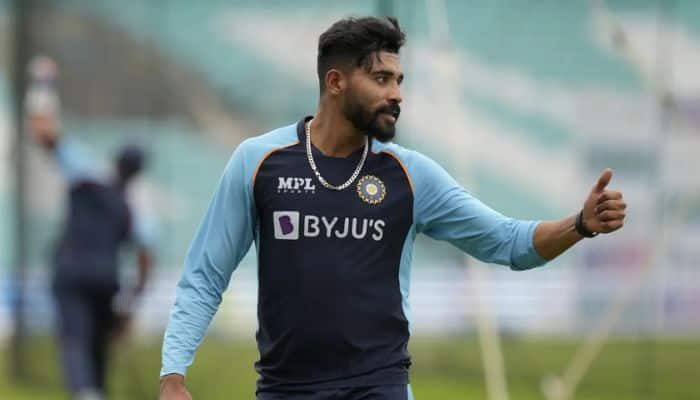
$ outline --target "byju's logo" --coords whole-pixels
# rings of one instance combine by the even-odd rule
[[[299,211],[273,211],[274,229],[274,235],[276,239],[291,240],[297,240],[299,237]]]
[[[312,178],[290,177],[278,177],[278,182],[277,193],[315,193],[315,186],[312,182]]]
[[[289,240],[298,240],[300,236],[307,238],[320,238],[355,239],[359,240],[370,238],[375,241],[379,241],[383,239],[386,222],[381,219],[373,219],[369,218],[305,215],[301,216],[299,211],[273,211],[274,236],[276,239]]]

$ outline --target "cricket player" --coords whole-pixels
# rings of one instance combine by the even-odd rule
[[[321,400],[330,399],[412,399],[409,383],[410,356],[407,350],[410,330],[409,288],[413,242],[419,233],[450,243],[482,261],[507,265],[518,271],[543,265],[586,237],[612,232],[623,226],[626,205],[620,192],[606,189],[613,172],[605,169],[575,216],[553,221],[525,221],[504,217],[469,194],[440,165],[420,153],[392,143],[400,115],[402,71],[398,52],[406,39],[396,19],[366,18],[340,19],[319,37],[317,65],[321,99],[315,113],[292,124],[244,141],[233,153],[185,260],[185,267],[163,340],[160,400],[191,399],[183,381],[185,374],[218,306],[233,271],[254,241],[258,257],[258,330],[256,334],[260,357],[255,366],[259,376],[256,394],[258,400],[287,399]]]
[[[145,165],[144,152],[136,146],[125,146],[116,156],[112,176],[101,173],[98,163],[73,143],[63,138],[60,114],[60,100],[56,88],[58,66],[50,57],[38,56],[30,63],[30,79],[26,97],[25,112],[27,131],[55,162],[58,170],[67,183],[67,210],[53,254],[52,290],[56,308],[56,330],[66,386],[73,400],[105,400],[109,350],[116,336],[123,334],[132,315],[134,305],[143,292],[153,263],[152,240],[127,199],[127,189]],[[137,282],[131,287],[123,287],[119,274],[119,251],[126,246],[135,247],[138,266]]]

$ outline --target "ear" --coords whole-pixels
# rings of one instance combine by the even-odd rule
[[[339,69],[332,69],[334,68],[328,70],[325,76],[325,81],[326,91],[331,94],[336,95],[344,91],[347,85],[348,76]]]

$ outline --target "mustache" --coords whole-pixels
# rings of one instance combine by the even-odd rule
[[[377,115],[381,113],[387,113],[391,114],[398,120],[399,116],[401,112],[401,109],[398,103],[391,103],[387,105],[379,108],[376,112]]]

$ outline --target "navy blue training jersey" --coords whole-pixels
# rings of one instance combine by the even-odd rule
[[[65,225],[57,243],[54,259],[55,266],[54,277],[54,287],[71,289],[86,288],[101,290],[107,293],[115,293],[119,287],[118,270],[118,258],[120,247],[129,239],[131,230],[131,213],[123,190],[116,185],[87,180],[72,183],[69,192]]]
[[[119,286],[118,259],[121,246],[130,241],[142,247],[150,247],[152,240],[135,210],[130,206],[125,189],[107,176],[98,167],[99,163],[81,146],[77,143],[62,140],[57,143],[54,153],[59,170],[68,183],[67,211],[63,229],[57,241],[54,257],[54,288],[61,289],[91,288],[106,293],[116,292]]]
[[[208,211],[197,232],[185,261],[185,270],[176,290],[176,301],[164,336],[162,375],[176,372],[184,375],[217,308],[232,273],[253,242],[257,246],[259,287],[257,341],[261,356],[255,367],[260,375],[258,390],[300,390],[407,383],[410,358],[407,350],[410,328],[409,287],[413,242],[418,232],[446,241],[484,261],[508,265],[515,269],[528,269],[546,262],[534,249],[532,239],[537,222],[514,220],[492,210],[462,189],[441,167],[425,156],[392,143],[371,142],[370,152],[357,180],[342,192],[324,188],[313,174],[306,156],[304,125],[309,117],[297,123],[245,141],[238,147],[227,166]],[[360,160],[361,150],[345,158],[327,157],[314,148],[313,155],[320,172],[330,183],[341,184],[351,175]]]

